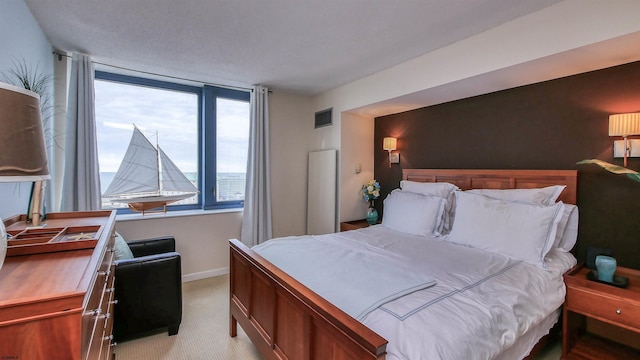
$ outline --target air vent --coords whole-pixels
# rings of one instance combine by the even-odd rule
[[[332,108],[330,108],[325,110],[319,111],[315,113],[315,128],[318,128],[332,125]]]

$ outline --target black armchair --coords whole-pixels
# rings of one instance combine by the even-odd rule
[[[150,239],[140,240],[127,242],[135,258],[115,260],[115,297],[117,301],[114,307],[114,340],[121,341],[142,335],[151,331],[166,328],[170,336],[178,333],[182,317],[182,295],[181,258],[179,253],[175,252],[175,239],[170,236]]]

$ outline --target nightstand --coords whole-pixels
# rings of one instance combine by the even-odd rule
[[[621,288],[593,281],[587,279],[587,273],[591,270],[579,264],[564,275],[567,292],[563,315],[563,334],[562,359],[640,359],[640,351],[628,347],[613,341],[586,332],[587,317],[593,319],[640,334],[640,271],[619,267],[616,271],[616,275],[630,278],[628,288]]]
[[[365,218],[360,220],[356,220],[343,222],[340,223],[340,230],[341,232],[346,231],[359,229],[368,227],[369,225]]]

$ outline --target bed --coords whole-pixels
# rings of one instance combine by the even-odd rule
[[[446,220],[434,224],[428,236],[421,233],[398,231],[390,219],[388,224],[326,236],[275,239],[251,249],[236,240],[230,240],[230,336],[236,336],[238,322],[265,359],[359,359],[472,358],[505,359],[522,358],[531,352],[557,321],[564,294],[563,273],[575,264],[575,259],[568,250],[561,251],[547,243],[542,259],[504,256],[491,250],[492,241],[486,241],[490,251],[476,248],[486,244],[464,244],[464,231],[454,229],[469,220],[469,214],[462,211],[451,218],[449,233],[445,234]],[[363,248],[373,249],[374,255],[361,268],[377,264],[382,268],[397,268],[402,272],[416,273],[416,283],[406,284],[410,290],[397,297],[372,302],[377,306],[352,309],[340,302],[345,291],[331,291],[332,286],[339,290],[344,287],[336,281],[317,285],[303,275],[282,269],[296,269],[282,262],[274,243],[299,245],[312,240],[312,244],[326,243],[344,247],[345,254],[357,253]],[[450,170],[404,169],[403,180],[407,184],[432,183],[452,184],[461,190],[480,189],[539,189],[562,185],[552,202],[535,211],[549,213],[558,200],[568,204],[576,204],[577,172],[561,170]],[[482,190],[479,195],[457,190],[455,196],[460,209],[474,209],[467,204],[499,206],[507,200],[490,199],[491,190]],[[332,264],[322,247],[317,247],[317,260],[300,256],[305,263]],[[561,202],[546,218],[561,219]],[[385,200],[385,209],[391,208],[410,203]],[[478,306],[487,299],[501,299],[498,303],[485,308]],[[451,202],[447,201],[436,207],[444,214]],[[496,285],[526,283],[526,289]],[[383,280],[384,276],[377,276],[359,282]],[[322,297],[310,289],[324,288]],[[384,215],[393,220],[394,212],[390,211]],[[401,212],[399,218],[412,216]],[[403,197],[392,193],[388,198]],[[397,263],[386,263],[396,257]],[[419,283],[425,287],[412,287]],[[506,251],[522,251],[518,248]],[[526,207],[518,204],[509,206]]]

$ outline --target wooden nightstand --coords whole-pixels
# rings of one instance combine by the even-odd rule
[[[369,227],[369,225],[365,218],[360,220],[355,220],[351,221],[343,222],[340,223],[340,231],[346,231]]]
[[[585,331],[588,317],[614,326],[635,332],[640,334],[640,271],[621,267],[617,268],[616,275],[630,278],[628,288],[621,288],[588,280],[587,273],[591,270],[579,264],[564,275],[567,292],[563,315],[563,336],[562,359],[640,359],[640,351],[625,346],[610,340],[590,334]]]

